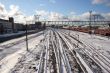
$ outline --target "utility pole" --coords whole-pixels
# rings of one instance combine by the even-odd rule
[[[68,20],[69,28],[69,36],[70,34],[70,25]]]
[[[27,28],[28,30],[28,25],[26,23],[26,44],[27,52],[29,50],[28,47],[28,32]]]
[[[77,34],[77,41],[78,39],[77,43],[77,47],[79,47],[79,34]]]
[[[26,19],[26,18],[25,16],[26,28],[25,26],[26,30],[26,50],[29,51],[28,44],[28,27]]]
[[[91,23],[92,11],[89,11],[90,15],[89,22],[90,33],[91,35]]]

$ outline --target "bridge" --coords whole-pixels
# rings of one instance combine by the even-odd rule
[[[110,25],[110,21],[39,21],[48,25],[91,25],[89,24],[94,25]]]

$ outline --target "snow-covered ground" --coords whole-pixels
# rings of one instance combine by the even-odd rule
[[[80,42],[81,41],[85,44],[91,45],[94,49],[95,48],[93,51],[95,50],[99,53],[101,53],[108,57],[110,60],[110,39],[108,39],[108,38],[95,35],[91,34],[93,35],[90,35],[86,33],[79,32],[75,31],[71,31],[71,35],[72,35],[79,39]],[[78,37],[79,34],[79,38]]]
[[[9,72],[11,68],[13,68],[18,61],[20,57],[22,57],[26,52],[26,45],[25,47],[26,42],[21,40],[25,40],[25,37],[21,37],[23,38],[14,39],[0,44],[0,48],[2,49],[0,52],[0,59],[1,57],[0,64],[0,73],[8,73]],[[41,40],[43,39],[43,35],[40,34],[43,32],[41,32],[27,36],[30,38],[31,37],[35,37],[28,40],[29,44],[29,49],[32,50],[40,41]],[[11,45],[14,43],[16,43],[17,42],[21,42],[19,43],[18,43],[12,46],[8,46],[8,44]],[[6,47],[7,46],[9,47]]]
[[[76,31],[68,31],[62,30],[64,33],[68,33],[69,35],[69,32],[70,32],[70,36],[71,36],[80,42],[77,42],[73,40],[73,41],[78,44],[76,45],[80,45],[78,46],[83,49],[84,51],[85,49],[85,51],[89,56],[90,57],[102,68],[105,73],[106,73],[110,72],[110,39],[105,37],[100,36],[92,34],[91,35],[86,33]],[[80,47],[81,44],[83,44],[83,47]],[[109,72],[106,72],[107,71]]]
[[[108,38],[95,35],[90,35],[86,33],[78,32],[73,32],[71,33],[75,35],[76,34],[80,35],[79,36],[79,41],[84,42],[82,43],[86,45],[86,49],[88,50],[89,54],[91,54],[91,57],[95,57],[94,58],[103,69],[106,73],[105,69],[106,71],[107,69],[110,73],[110,39],[108,39]]]
[[[110,73],[110,41],[108,38],[95,35],[92,35],[85,33],[74,31],[70,31],[70,36],[68,30],[60,29],[52,29],[50,28],[43,33],[45,34],[41,34],[44,32],[40,32],[29,36],[30,37],[29,42],[29,47],[30,51],[26,52],[25,41],[25,37],[20,38],[18,39],[14,39],[0,44],[0,55],[1,59],[0,64],[0,73],[79,73],[77,72],[84,73]],[[17,42],[19,43],[16,43]]]

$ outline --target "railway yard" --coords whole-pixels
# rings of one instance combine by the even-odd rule
[[[91,34],[91,35],[89,34],[76,31],[71,31],[63,29],[59,29],[49,28],[45,30],[31,36],[29,36],[29,45],[29,50],[27,53],[24,49],[26,48],[24,46],[22,52],[21,52],[16,55],[17,51],[18,51],[22,50],[17,48],[19,47],[20,49],[22,45],[25,44],[25,38],[20,39],[14,42],[6,44],[0,44],[0,50],[1,54],[6,54],[1,56],[0,57],[0,73],[110,73],[110,41],[108,38],[95,35]],[[16,60],[15,65],[7,67],[9,65],[8,63],[12,64],[15,60],[12,60],[12,58],[15,58]],[[11,56],[10,58],[6,59],[4,58],[8,56]],[[9,48],[11,53],[7,53],[6,51],[9,51]],[[20,53],[20,57],[18,56]],[[13,57],[10,55],[14,55]],[[31,46],[33,47],[30,48],[30,46]],[[7,62],[6,64],[3,63]],[[15,54],[13,54],[14,52]],[[18,46],[15,46],[16,45]]]

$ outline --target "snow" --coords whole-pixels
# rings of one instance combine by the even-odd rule
[[[19,51],[18,51],[13,54],[8,56],[0,61],[1,69],[0,68],[0,73],[8,73],[9,72],[11,68],[13,68],[18,61],[19,58],[22,57],[23,54],[27,53],[26,52],[25,50],[21,50]],[[22,54],[22,55],[21,55],[21,54]]]
[[[79,59],[86,69],[88,73],[94,73],[92,71],[84,61],[79,55],[77,52],[76,55]]]
[[[25,37],[21,37],[23,38],[14,39],[0,44],[0,48],[3,50],[0,52],[0,60],[8,55],[13,53],[19,50],[23,47],[25,47],[26,43],[25,42]],[[35,37],[36,37],[42,34],[41,32],[27,36],[29,37],[29,42],[28,40],[29,44],[35,41],[37,42]],[[32,40],[32,38],[33,38],[33,39]]]
[[[86,53],[89,58],[91,58],[91,60],[87,60],[86,58],[81,57],[81,54],[80,54],[76,51],[76,55],[78,59],[79,59],[86,69],[88,73],[94,73],[93,69],[91,69],[93,68],[102,67],[103,71],[107,73],[105,69],[110,70],[110,40],[108,38],[100,36],[94,35],[88,35],[90,34],[74,31],[70,31],[70,35],[75,37],[75,38],[80,41],[85,45],[83,46],[82,44],[77,41],[73,39],[64,33],[68,33],[68,31],[67,30],[59,30],[59,32],[58,32],[62,38],[66,43],[69,48],[67,49],[72,50],[76,50],[78,49],[74,48],[77,47],[72,45],[74,43],[75,44],[77,45],[79,43],[78,47],[77,48],[79,49],[80,48],[84,51],[81,51],[83,55],[84,52],[85,53]],[[30,61],[31,57],[30,59],[31,56],[28,56],[31,54],[27,54],[25,44],[26,44],[25,40],[25,36],[17,39],[15,39],[11,40],[0,44],[0,57],[4,57],[3,58],[0,62],[0,73],[7,73],[17,64],[19,59],[24,55],[26,55],[27,58],[25,62],[26,62]],[[29,49],[32,50],[36,48],[34,47],[40,43],[40,42],[44,37],[44,35],[36,36],[36,35],[43,33],[41,32],[27,36],[30,37],[37,36],[33,38],[29,39]],[[45,59],[49,59],[49,43],[50,45],[49,39],[50,35],[49,37],[49,32],[46,31],[45,34],[46,35],[45,38],[45,42],[43,44],[45,43],[46,49],[47,47],[46,52]],[[58,43],[57,41],[56,43],[57,47],[61,51],[61,55],[64,51],[65,52],[64,48],[61,43],[62,43],[60,37],[58,40],[58,34],[56,35]],[[65,66],[64,68],[66,62],[69,61],[65,56],[66,56],[65,54],[61,61],[62,63],[62,69],[64,69],[63,71],[66,73],[66,71]],[[11,48],[6,48],[7,45],[11,43],[14,43],[21,40],[21,41],[24,40],[24,41],[16,45],[9,47]],[[97,62],[99,66],[92,65],[92,68],[91,68],[88,64],[92,60],[93,60],[93,62]],[[48,67],[46,69],[47,63],[48,60],[45,60],[45,66],[44,64],[45,70],[44,68],[45,72],[48,72],[49,71]],[[66,39],[67,36],[69,40],[70,38],[70,41]],[[69,62],[68,64],[68,68],[70,68],[69,66]],[[97,61],[94,61],[95,59]],[[40,63],[39,60],[38,62]],[[63,33],[61,32],[63,31]],[[71,43],[72,41],[73,43]],[[44,48],[43,46],[42,48]],[[38,47],[37,49],[39,49]],[[35,51],[37,51],[36,49]],[[5,57],[4,55],[5,53]],[[63,59],[64,57],[64,61]],[[85,61],[86,59],[87,61]]]
[[[104,37],[96,35],[90,34],[92,35],[90,35],[86,33],[74,31],[71,31],[71,35],[73,35],[77,37],[78,34],[79,36],[79,40],[85,44],[86,46],[86,51],[90,54],[92,55],[90,56],[94,56],[94,58],[100,59],[98,61],[100,66],[103,68],[103,67],[107,69],[108,70],[110,70],[109,66],[110,68],[110,52],[109,54],[110,50],[110,39],[109,39],[106,37]]]
[[[103,71],[107,73],[110,72],[110,47],[109,43],[110,45],[110,40],[106,37],[99,36],[95,35],[91,35],[86,33],[75,31],[71,31],[70,30],[70,35],[74,37],[75,39],[71,40],[73,39],[69,40],[71,41],[75,44],[79,44],[80,45],[77,47],[84,49],[87,54],[88,54],[90,58],[94,59],[94,60],[103,70]],[[68,34],[66,33],[69,33],[69,31],[65,30],[59,30],[60,32],[64,34],[64,32],[67,36]],[[77,39],[85,45],[80,46],[82,44],[80,43],[75,40],[76,39]],[[94,58],[98,58],[100,60],[95,61],[96,59]],[[104,67],[106,70],[106,71],[103,69]],[[81,59],[82,63],[83,61],[82,60],[84,59]],[[69,47],[71,48],[74,46],[70,47],[72,46]],[[70,44],[72,44],[71,42]],[[86,68],[86,65],[85,66]]]
[[[21,58],[25,53],[26,55],[26,51],[25,42],[23,42],[21,43],[16,45],[9,48],[7,48],[11,50],[13,48],[20,48],[16,50],[19,50],[15,52],[8,55],[0,61],[0,67],[1,65],[0,72],[1,73],[7,73],[11,70],[9,69],[12,69],[18,61],[20,57]],[[41,35],[39,36],[29,40],[29,49],[32,50],[37,44],[38,46],[38,42],[39,43],[42,38],[43,40],[43,35]],[[26,37],[21,37],[23,38],[20,38],[8,41],[9,42],[5,42],[1,44],[0,45],[5,45],[10,43],[11,42],[15,42],[19,40],[23,39]],[[37,34],[33,34],[28,37],[32,36],[34,36],[39,33],[35,33]],[[5,52],[7,53],[10,51]],[[40,31],[40,33],[41,33],[41,32]],[[4,49],[5,51],[5,48]],[[1,53],[1,55],[2,55],[2,54]]]
[[[89,44],[92,46],[98,51],[102,53],[103,53],[110,58],[110,54],[107,52],[110,51],[110,39],[109,39],[105,37],[94,35],[90,35],[86,33],[74,31],[71,31],[71,35],[74,35],[76,38],[78,34],[79,36],[79,40],[86,44],[88,43]]]
[[[25,36],[18,38],[16,40],[16,38],[2,43],[0,43],[0,46],[3,45],[9,44],[11,42],[12,43],[17,41],[22,40],[26,38],[26,36]],[[34,34],[28,35],[28,38],[34,36],[38,34],[43,33],[42,31],[40,32],[39,32],[36,34]]]

